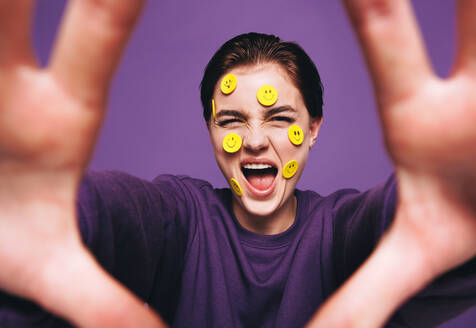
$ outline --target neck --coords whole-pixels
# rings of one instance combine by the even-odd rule
[[[253,214],[247,211],[233,198],[233,211],[240,224],[246,229],[253,232],[266,235],[271,235],[278,234],[287,230],[294,222],[297,210],[297,200],[295,196],[289,198],[285,204],[274,211],[271,214],[262,216]]]

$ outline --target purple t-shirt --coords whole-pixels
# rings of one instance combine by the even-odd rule
[[[238,222],[231,209],[232,195],[230,189],[215,189],[205,181],[183,176],[161,175],[151,183],[120,172],[89,172],[81,185],[78,206],[80,228],[85,244],[89,247],[103,267],[157,311],[173,327],[302,327],[318,308],[357,268],[369,255],[393,219],[396,201],[396,183],[393,176],[385,183],[363,193],[350,189],[341,190],[324,197],[314,192],[296,190],[297,214],[294,224],[284,232],[276,235],[260,235],[244,229]],[[409,327],[433,326],[454,316],[476,303],[476,261],[473,260],[443,276],[403,306],[391,319],[389,326]],[[5,294],[0,294],[0,326],[13,326],[30,325],[52,327],[65,323],[30,303]]]

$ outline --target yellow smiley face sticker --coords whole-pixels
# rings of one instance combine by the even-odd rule
[[[232,189],[238,196],[242,196],[242,190],[239,184],[236,179],[232,178],[230,178],[230,185]]]
[[[273,86],[269,85],[265,85],[261,87],[260,87],[257,93],[257,98],[260,104],[264,106],[271,106],[276,102],[278,98],[278,94],[276,89]]]
[[[235,133],[228,133],[223,140],[223,147],[226,152],[230,153],[234,153],[238,151],[241,148],[242,142],[241,136]]]
[[[216,118],[216,114],[215,105],[214,99],[212,99],[212,117],[215,119]]]
[[[294,176],[297,171],[298,167],[298,162],[295,160],[291,160],[284,166],[283,171],[283,177],[287,179],[288,179]]]
[[[232,93],[235,89],[237,84],[237,80],[235,75],[230,73],[226,75],[225,75],[221,81],[221,89],[222,93],[227,95],[228,94]]]
[[[304,137],[302,129],[297,125],[293,125],[289,127],[288,132],[288,137],[292,144],[293,143],[295,145],[301,145],[304,139]]]

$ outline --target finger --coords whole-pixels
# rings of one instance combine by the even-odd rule
[[[410,95],[422,84],[423,80],[429,77],[431,72],[430,64],[426,54],[422,40],[409,0],[344,0],[349,15],[360,42],[371,75],[373,80],[378,100],[385,103],[399,100]]]
[[[455,65],[455,71],[465,70],[469,70],[476,73],[476,21],[475,17],[476,13],[476,0],[459,0],[457,8],[458,21],[457,25],[458,33],[458,48],[457,57]]]
[[[0,0],[0,65],[3,66],[14,63],[27,62],[32,63],[34,58],[31,43],[31,32],[33,0]]]
[[[107,88],[119,61],[125,45],[139,15],[144,2],[143,0],[72,0],[68,5],[51,61],[49,65],[54,75],[69,93],[86,101],[95,101],[104,99]]]

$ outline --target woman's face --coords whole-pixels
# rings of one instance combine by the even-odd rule
[[[299,90],[294,85],[286,72],[280,65],[269,63],[251,66],[239,67],[230,71],[236,78],[236,89],[227,95],[221,91],[221,78],[214,89],[215,117],[210,120],[210,137],[218,165],[229,184],[231,178],[235,179],[243,191],[241,197],[234,192],[234,201],[248,213],[254,216],[270,216],[292,199],[294,189],[306,163],[309,151],[317,136],[321,120],[311,120]],[[265,106],[258,101],[257,92],[264,85],[271,85],[277,92],[277,100],[273,105]],[[224,150],[223,139],[232,132],[241,137],[242,144],[236,152],[231,153]],[[302,142],[299,146],[292,143],[287,131],[293,125],[298,125],[302,130]],[[283,176],[283,169],[292,174],[292,163],[289,171],[285,165],[293,160],[297,161],[298,169],[290,179]],[[233,151],[237,149],[235,137],[229,143]],[[265,97],[270,96],[266,92]]]

